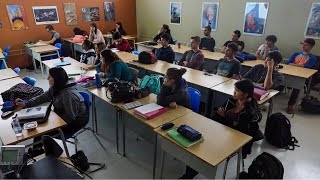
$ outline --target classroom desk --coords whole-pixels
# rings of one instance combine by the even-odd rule
[[[0,70],[0,81],[12,78],[19,77],[19,75],[14,72],[11,68],[6,68],[8,69],[4,69]]]
[[[39,61],[42,75],[44,77],[43,65],[43,61],[40,59],[43,57],[53,56],[57,55],[59,58],[59,51],[58,53],[59,48],[56,47],[51,45],[45,45],[47,46],[43,46],[33,47],[29,49],[32,51],[32,58],[35,71],[36,73],[36,64],[35,60]]]
[[[234,84],[238,81],[236,80],[232,79],[226,82],[213,87],[210,89],[214,90],[215,93],[213,97],[214,97],[212,101],[213,103],[215,102],[214,100],[216,96],[219,96],[219,94],[225,94],[231,96],[233,96],[234,92]],[[270,93],[267,97],[262,100],[257,101],[258,105],[262,105],[268,102],[270,103],[268,111],[268,113],[267,117],[269,117],[272,113],[272,109],[273,107],[274,97],[280,92],[276,90],[269,90],[269,94]],[[214,106],[213,104],[212,106]]]
[[[215,178],[217,166],[223,161],[238,151],[237,174],[237,178],[239,173],[242,153],[241,151],[242,147],[252,139],[252,137],[216,122],[212,120],[193,112],[191,112],[173,121],[172,122],[176,125],[173,127],[178,127],[183,124],[188,125],[203,134],[205,140],[188,148],[183,147],[171,138],[166,134],[167,130],[165,132],[159,128],[155,129],[155,132],[161,137],[160,142],[162,151],[160,171],[160,178],[162,178],[164,159],[165,153],[169,154],[183,162],[208,178]]]
[[[4,59],[4,57],[2,49],[0,47],[0,61],[4,61],[3,62],[5,66],[6,69],[7,67],[7,65]]]
[[[135,45],[136,36],[134,35],[126,35],[122,36],[122,38],[128,40],[128,41],[134,50],[135,48],[136,50]],[[108,39],[108,42],[107,40],[106,44],[111,43],[112,43],[113,38],[112,35],[113,34],[103,34],[104,37]]]

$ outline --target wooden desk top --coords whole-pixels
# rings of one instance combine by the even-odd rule
[[[123,61],[127,63],[133,60],[138,60],[138,55],[132,54],[127,52],[121,51],[116,52],[114,53],[117,54],[119,58]]]
[[[217,61],[220,59],[225,57],[225,54],[218,52],[213,52],[206,50],[201,50],[204,55],[205,59]],[[177,45],[170,45],[175,53],[183,54],[187,51],[191,50],[191,48],[186,46],[181,45],[181,49],[180,47],[179,49]]]
[[[193,112],[192,112],[173,121],[175,125],[174,127],[178,127],[183,124],[188,125],[203,134],[205,140],[188,148],[184,148],[166,134],[167,130],[165,132],[159,128],[155,129],[155,132],[164,138],[176,144],[182,148],[186,151],[192,154],[196,157],[204,161],[213,166],[216,166],[243,146],[253,138],[249,136],[233,129],[223,125],[205,117]]]
[[[4,69],[0,70],[0,81],[7,79],[13,78],[15,77],[19,77],[19,75],[14,72],[11,68],[6,68],[8,69]]]
[[[90,66],[84,63],[81,63],[78,61],[70,57],[64,57],[64,61],[67,61],[71,63],[70,65],[62,66],[66,71],[71,70],[78,70],[82,67],[83,68],[87,68]],[[43,65],[44,63],[47,67],[51,68],[55,67],[55,63],[61,62],[59,58],[58,59],[54,59],[45,61],[43,61]]]
[[[90,92],[94,95],[98,97],[104,101],[114,106],[116,105],[112,103],[111,100],[112,99],[107,98],[106,94],[107,92],[106,93],[107,88],[105,87],[100,87],[102,88],[97,88],[89,89],[89,93]],[[108,93],[108,97],[112,98],[111,97],[111,96],[109,92]]]
[[[154,48],[157,49],[162,47],[162,46],[159,42],[158,45],[153,46],[147,45],[146,45],[143,43],[149,42],[151,41],[141,41],[143,42],[138,42],[134,44],[139,45],[150,48]]]
[[[0,136],[3,143],[3,144],[7,145],[11,145],[16,144],[23,141],[42,135],[62,127],[66,126],[66,122],[62,119],[54,112],[52,111],[49,116],[48,120],[46,123],[40,124],[38,126],[35,130],[31,131],[23,130],[23,136],[17,137],[16,136],[11,126],[12,121],[11,117],[5,120],[0,117]]]
[[[295,76],[303,78],[309,78],[314,74],[318,71],[317,70],[300,67],[284,64],[280,64],[284,67],[281,69],[279,69],[279,73],[280,72],[287,75]],[[264,61],[260,60],[254,60],[252,61],[244,61],[242,64],[242,65],[252,67],[258,64],[264,64]]]
[[[167,112],[150,120],[147,120],[140,116],[135,114],[134,111],[134,109],[128,110],[123,107],[123,104],[125,103],[119,103],[115,105],[117,106],[117,107],[130,115],[144,123],[153,129],[154,129],[168,122],[170,122],[182,116],[192,112],[191,110],[186,108],[182,106],[179,106],[175,109],[167,108],[168,110]],[[138,101],[142,104],[145,105],[151,103],[156,103],[156,95],[154,94],[150,94],[149,96],[136,100]]]
[[[234,92],[234,85],[237,81],[238,80],[231,79],[230,80],[218,85],[211,88],[212,90],[217,91],[221,93],[227,94],[231,96],[233,96]],[[260,101],[258,101],[256,102],[260,105],[263,104],[268,101],[273,97],[279,93],[279,91],[275,90],[269,90],[269,94],[270,93],[267,97]]]
[[[128,40],[132,40],[136,39],[136,36],[132,35],[124,35],[126,36],[122,36],[122,38]],[[112,37],[113,39],[112,34],[104,34],[102,35],[106,38],[112,39]]]
[[[34,47],[30,48],[31,50],[36,52],[37,53],[41,53],[53,51],[58,50],[60,49],[56,47],[51,45],[44,45],[46,46],[42,46]]]
[[[4,59],[4,56],[2,52],[0,52],[0,59]]]

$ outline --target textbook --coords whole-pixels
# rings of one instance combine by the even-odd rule
[[[87,73],[83,70],[79,70],[81,69],[77,70],[68,70],[67,73],[69,76],[76,75],[84,74]]]
[[[54,66],[57,67],[69,65],[71,65],[71,63],[67,61],[62,61],[64,62],[60,62],[54,63]]]
[[[17,119],[20,120],[27,119],[44,118],[46,115],[47,110],[49,106],[36,106],[38,107],[33,107],[20,110],[22,111],[17,112]]]
[[[166,112],[167,112],[167,109],[159,105],[154,103],[150,103],[150,104],[145,105],[134,109],[134,113],[140,116],[141,116],[146,119],[149,120]]]
[[[175,129],[170,129],[172,130],[167,131],[167,135],[169,136],[181,145],[186,148],[191,147],[191,146],[200,142],[204,140],[204,138],[202,135],[201,138],[198,140],[193,142],[184,137],[179,133],[177,131],[178,128],[173,128]]]
[[[263,100],[265,98],[269,95],[269,92],[263,89],[259,88],[254,88],[254,95],[255,99],[259,101],[259,100]]]

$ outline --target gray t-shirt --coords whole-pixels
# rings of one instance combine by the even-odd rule
[[[223,58],[219,60],[216,66],[216,69],[217,73],[215,74],[222,76],[230,78],[235,74],[238,75],[240,74],[241,63],[237,60],[236,59],[230,60],[228,60],[224,58]]]
[[[259,56],[264,59],[266,58],[265,55],[265,44],[262,44],[258,49]],[[278,50],[279,49],[275,46],[272,47],[268,49],[268,53],[270,53],[270,52]]]
[[[54,38],[59,39],[60,38],[60,34],[57,32],[56,31],[53,35]]]

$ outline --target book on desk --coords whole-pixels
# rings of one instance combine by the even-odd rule
[[[50,106],[36,106],[38,107],[34,107],[23,109],[17,113],[17,119],[20,120],[28,119],[43,118],[46,116],[47,111],[49,107]]]
[[[58,67],[70,65],[72,64],[68,61],[62,61],[64,62],[60,62],[54,63],[55,68],[56,67]]]
[[[134,113],[148,120],[149,120],[162,114],[168,111],[167,110],[167,109],[155,103],[151,103],[146,105],[145,105],[134,109]]]
[[[259,88],[254,88],[254,98],[258,101],[260,101],[267,97],[269,94],[270,93],[266,90]]]

